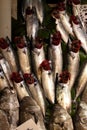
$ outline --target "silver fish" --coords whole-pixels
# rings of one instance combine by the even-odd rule
[[[19,109],[20,113],[20,116],[19,114],[20,118],[19,123],[21,124],[30,119],[32,119],[37,125],[40,130],[46,130],[46,128],[44,122],[43,116],[40,108],[32,97],[26,96],[28,97],[24,97],[21,102],[20,105],[20,111]]]
[[[43,93],[43,91],[41,87],[41,86],[36,78],[33,74],[26,73],[25,75],[24,73],[24,78],[26,82],[30,92],[32,96],[37,103],[40,107],[44,116],[45,116],[46,107],[45,102],[45,97]]]
[[[85,102],[81,101],[77,109],[75,118],[74,122],[75,128],[75,130],[87,130],[87,104]]]
[[[73,86],[79,71],[79,65],[80,59],[79,52],[81,44],[82,43],[78,40],[74,40],[72,41],[68,41],[70,42],[68,46],[69,46],[69,49],[67,53],[67,69],[69,73],[70,71],[71,76],[69,82],[69,86],[70,90],[71,90]]]
[[[4,74],[5,74],[7,80],[11,88],[12,86],[13,88],[13,84],[10,78],[11,72],[12,74],[10,67],[8,63],[2,55],[1,53],[0,55],[0,64]]]
[[[9,124],[9,130],[13,130],[16,129],[16,128],[18,124],[19,118],[19,104],[16,91],[14,89],[12,90],[9,89],[9,85],[8,88],[3,89],[0,93],[0,111],[3,111],[3,115],[4,113],[7,118],[7,121],[6,122]],[[4,125],[5,122],[4,123],[5,119],[3,119],[5,118],[1,119],[1,116],[0,119],[3,121],[0,121],[0,129],[3,130],[5,123]],[[8,129],[8,126],[7,129],[6,130]]]
[[[56,29],[58,31],[61,33],[62,40],[66,43],[68,42],[69,35],[65,29],[60,19],[58,10],[54,9],[52,13],[52,17],[55,19]]]
[[[13,81],[15,89],[16,89],[18,97],[20,101],[26,96],[29,96],[29,92],[27,91],[27,87],[20,73],[14,72],[11,74],[11,80]]]
[[[53,103],[55,102],[55,87],[53,79],[53,74],[51,69],[50,64],[48,60],[44,60],[41,64],[41,79],[42,83],[41,81],[45,95],[50,102]]]
[[[70,73],[66,71],[63,71],[59,76],[60,79],[59,80],[57,84],[56,82],[56,102],[58,103],[66,110],[70,113],[71,111],[71,92],[69,86]]]
[[[25,18],[26,24],[27,36],[31,39],[32,37],[34,40],[37,36],[39,28],[39,22],[37,16],[36,11],[34,7],[33,7],[31,10],[29,6],[26,11],[26,20]]]
[[[20,67],[21,67],[21,71],[24,73],[30,73],[31,71],[30,58],[29,50],[27,45],[27,41],[26,41],[25,37],[22,37],[18,36],[20,37],[15,37],[14,41],[15,41],[17,47],[17,51],[19,59]]]
[[[87,59],[86,62],[85,61],[80,69],[80,72],[78,73],[78,77],[77,77],[75,86],[74,86],[76,90],[76,94],[74,100],[75,102],[76,100],[79,96],[83,90],[87,82]]]
[[[71,25],[70,22],[70,18],[68,14],[66,13],[65,6],[63,3],[61,3],[58,5],[59,11],[59,13],[60,19],[65,29],[70,35],[74,36],[73,30]]]
[[[0,91],[9,86],[10,87],[8,84],[6,77],[0,64]]]
[[[41,40],[41,42],[37,40],[36,39],[36,43],[33,50],[32,51],[32,55],[33,69],[35,74],[39,81],[41,82],[41,73],[40,64],[41,64],[44,59],[45,61],[45,54],[43,46],[43,42]]]
[[[50,119],[49,126],[49,130],[74,130],[73,123],[72,119],[68,112],[61,106],[59,104],[55,104],[53,108],[53,109]]]
[[[87,55],[87,39],[86,34],[82,27],[82,26],[79,21],[79,18],[75,17],[77,16],[72,16],[71,18],[73,30],[78,40],[79,39],[80,40],[82,44],[81,45]]]
[[[44,10],[43,5],[43,1],[41,0],[34,0],[34,5],[36,9],[37,15],[38,18],[41,24],[42,24],[44,16],[44,11],[43,13]]]
[[[59,31],[55,33],[52,35],[52,40],[51,41],[53,42],[50,43],[49,52],[49,60],[53,61],[52,62],[52,67],[54,80],[55,82],[56,77],[56,73],[60,74],[62,72],[63,64],[62,50],[61,43],[61,35]]]
[[[17,63],[16,60],[15,55],[11,46],[10,43],[8,43],[6,39],[2,38],[0,38],[0,48],[1,52],[9,64],[12,72],[14,72],[18,71]]]

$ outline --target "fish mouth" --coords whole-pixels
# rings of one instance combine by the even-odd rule
[[[76,53],[80,50],[81,46],[81,41],[79,40],[74,40],[71,45],[71,51],[75,52]]]
[[[66,7],[64,2],[59,2],[58,5],[58,10],[61,11],[65,11]]]
[[[70,23],[72,23],[72,22],[77,25],[80,23],[79,18],[78,20],[77,16],[72,15],[70,18]]]
[[[4,38],[0,38],[0,47],[1,49],[5,49],[9,47],[9,45],[5,39]]]
[[[59,11],[57,6],[52,12],[51,15],[54,19],[55,18],[59,19],[60,18],[59,15]]]
[[[66,70],[62,72],[59,76],[59,82],[61,83],[65,83],[65,85],[68,81],[68,79],[69,81],[71,76],[70,73]]]
[[[32,10],[30,7],[27,7],[26,11],[26,15],[30,15],[34,14],[33,8]]]
[[[40,68],[41,68],[47,71],[51,70],[50,62],[47,60],[46,60],[42,61],[42,63],[40,64]]]
[[[26,47],[25,41],[24,41],[23,37],[19,36],[14,38],[14,42],[15,42],[17,47],[21,49],[25,47]]]
[[[72,0],[72,3],[76,5],[80,4],[80,0]]]
[[[35,81],[34,76],[30,73],[25,73],[23,76],[25,80],[28,84],[33,84]]]
[[[21,83],[19,82],[23,81],[23,79],[21,75],[17,72],[13,72],[10,77],[12,81],[16,82],[17,83]]]

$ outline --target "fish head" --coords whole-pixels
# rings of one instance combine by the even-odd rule
[[[6,49],[10,46],[9,45],[5,39],[4,38],[0,38],[0,48],[2,49]]]
[[[34,75],[31,73],[27,73],[23,74],[23,76],[27,84],[34,84],[35,82]]]

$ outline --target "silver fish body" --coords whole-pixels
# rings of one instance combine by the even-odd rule
[[[69,88],[68,84],[60,83],[56,85],[56,99],[57,103],[59,103],[63,108],[69,112],[71,111],[71,92]]]
[[[87,38],[85,33],[81,25],[79,24],[75,24],[73,21],[72,24],[73,30],[78,40],[79,39],[81,41],[82,45],[81,45],[87,55]]]
[[[27,13],[26,17],[25,21],[26,19],[26,25],[27,35],[31,40],[31,38],[35,39],[37,36],[37,35],[39,28],[39,22],[37,17],[36,10],[35,9],[31,9],[36,11],[32,11],[34,12],[28,15]]]
[[[66,31],[73,36],[74,36],[73,30],[69,21],[70,21],[70,19],[66,12],[64,11],[60,11],[59,13],[60,19]]]
[[[2,110],[7,118],[7,121],[6,121],[9,125],[9,130],[13,130],[16,129],[16,128],[18,124],[17,124],[19,120],[19,103],[17,97],[16,91],[14,90],[11,91],[9,88],[4,88],[6,89],[3,89],[1,93],[2,93],[0,96],[0,110]],[[2,119],[1,118],[2,121],[0,121],[1,126],[0,124],[0,129],[4,130],[3,129],[4,125],[5,122],[2,122],[6,120]],[[2,124],[1,123],[3,123],[3,127]]]
[[[50,119],[49,126],[49,130],[74,130],[72,119],[70,115],[68,113],[63,107],[58,104],[55,104],[53,108],[53,109]]]
[[[19,114],[20,118],[19,123],[21,124],[30,119],[32,119],[37,125],[40,130],[46,130],[46,128],[44,122],[43,116],[40,108],[37,104],[35,100],[31,97],[27,96],[28,97],[24,97],[21,102],[20,105],[20,111],[19,109],[20,113],[20,116]]]
[[[37,49],[39,48],[34,48],[34,50],[32,52],[32,59],[34,72],[39,81],[41,82],[41,75],[40,64],[41,64],[44,59],[45,61],[45,54],[43,46],[41,47],[43,48]]]
[[[52,44],[50,48],[49,46],[49,58],[52,62],[52,66],[53,74],[54,81],[55,81],[57,72],[59,74],[62,72],[63,64],[62,52],[61,43],[58,44],[60,45],[54,45]]]
[[[77,109],[74,123],[75,127],[75,130],[87,130],[87,104],[85,102],[81,101]]]
[[[61,35],[62,38],[65,43],[67,43],[68,42],[69,34],[68,34],[60,20],[61,19],[56,19],[56,23],[55,21],[56,25],[56,30],[59,31],[60,31]]]
[[[47,70],[42,69],[41,77],[42,83],[42,84],[44,91],[45,95],[50,102],[53,103],[55,102],[55,87],[53,79],[53,74],[51,70],[45,71]]]
[[[12,72],[15,72],[18,71],[17,62],[16,62],[16,56],[15,56],[16,54],[15,55],[13,50],[11,46],[10,43],[7,43],[7,41],[5,39],[2,38],[0,42],[0,44],[3,44],[3,47],[5,43],[7,47],[4,48],[0,47],[1,52],[6,60],[7,60],[8,63],[9,63]],[[1,46],[2,46],[2,45]]]
[[[34,0],[34,5],[36,9],[37,15],[38,18],[41,24],[42,24],[44,16],[44,12],[42,11],[44,11],[43,6],[43,1],[41,0]]]
[[[1,59],[0,57],[0,64],[3,71],[6,77],[6,79],[7,79],[10,86],[11,87],[13,87],[13,84],[10,78],[11,72],[11,71],[10,67],[8,63],[3,56]]]
[[[77,77],[75,86],[76,92],[75,99],[73,100],[77,101],[76,100],[80,95],[84,88],[87,82],[87,61],[83,63],[82,68],[80,68],[80,72],[78,73],[78,77]]]
[[[29,90],[32,96],[37,103],[40,107],[43,114],[44,115],[45,115],[45,111],[46,107],[45,102],[45,97],[41,86],[36,78],[32,73],[30,79],[27,78],[27,81],[25,77],[25,80],[26,82]],[[27,82],[30,80],[36,80],[31,83]]]

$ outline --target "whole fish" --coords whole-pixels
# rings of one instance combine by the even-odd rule
[[[50,44],[49,51],[49,58],[52,62],[53,76],[55,82],[56,77],[56,73],[60,74],[62,72],[63,64],[62,52],[61,41],[61,35],[59,31],[58,31],[53,34],[51,39],[52,39]]]
[[[83,64],[81,68],[80,69],[80,73],[79,71],[78,76],[75,82],[74,88],[75,86],[76,94],[74,100],[75,102],[78,97],[79,97],[83,90],[87,82],[87,59],[84,63],[83,61]]]
[[[60,74],[58,78],[60,79],[58,80],[57,78],[58,81],[56,83],[56,102],[59,104],[66,110],[70,113],[71,111],[71,92],[69,87],[70,73],[69,72],[65,70],[66,71],[64,71]]]
[[[22,37],[18,36],[20,37],[15,37],[14,41],[15,41],[17,48],[18,55],[19,59],[20,67],[21,67],[21,71],[24,73],[30,73],[31,71],[30,59],[30,55],[29,50],[26,39],[24,38],[26,37]]]
[[[59,3],[61,4],[58,4],[59,13],[60,19],[66,31],[72,36],[74,36],[73,30],[71,25],[70,22],[70,18],[68,14],[66,13],[65,4],[62,2]]]
[[[44,10],[43,5],[43,1],[41,0],[34,0],[34,5],[36,9],[37,15],[38,18],[41,24],[42,24],[44,16],[44,11],[43,13]]]
[[[45,54],[43,46],[43,40],[42,40],[39,38],[38,37],[35,41],[35,43],[34,47],[32,51],[32,59],[33,65],[32,63],[33,69],[33,70],[36,76],[39,81],[40,83],[41,81],[41,75],[40,64],[41,64],[44,59],[45,61]]]
[[[55,104],[53,108],[53,109],[50,119],[49,126],[49,130],[74,130],[72,119],[68,112],[61,106],[59,104]]]
[[[14,72],[18,71],[18,69],[15,55],[10,43],[8,43],[6,39],[2,38],[0,38],[0,50],[3,55],[9,64],[12,72]]]
[[[78,106],[75,116],[74,122],[75,128],[75,130],[87,130],[87,104],[84,102],[82,100]]]
[[[71,90],[74,84],[74,83],[79,71],[79,66],[80,58],[79,51],[81,46],[81,42],[78,40],[72,40],[74,41],[69,41],[69,43],[67,53],[67,70],[70,72],[71,76],[69,82],[69,86],[70,90]]]
[[[80,40],[82,44],[81,45],[81,46],[87,55],[87,38],[84,30],[83,29],[82,25],[80,23],[79,18],[73,15],[72,17],[71,15],[71,20],[73,29],[75,34],[78,40],[79,39]]]
[[[20,73],[14,72],[11,74],[11,80],[13,81],[15,89],[16,89],[18,97],[20,101],[26,96],[29,96],[29,91],[28,93],[27,87]]]
[[[37,103],[40,107],[42,111],[43,115],[45,115],[45,111],[46,107],[45,102],[45,97],[43,93],[43,91],[40,84],[39,83],[37,79],[33,73],[29,74],[30,73],[25,73],[24,76],[24,78],[26,82],[32,96]]]
[[[39,22],[37,16],[35,7],[32,8],[32,10],[29,6],[26,10],[26,17],[25,22],[26,20],[26,27],[27,35],[31,40],[31,38],[35,39],[37,36],[39,28]]]
[[[58,31],[61,33],[62,40],[66,43],[68,42],[69,35],[65,29],[61,21],[59,16],[59,12],[58,9],[54,9],[52,13],[52,17],[55,19],[56,29]]]
[[[10,90],[12,89],[9,89],[9,85],[8,87],[3,89],[0,93],[0,110],[2,113],[1,112],[0,117],[1,115],[0,120],[1,118],[0,123],[0,129],[3,130],[4,130],[4,127],[6,130],[12,130],[16,129],[17,125],[18,125],[19,117],[19,103],[17,98],[17,94],[15,90],[14,89]],[[2,115],[4,118],[1,119]],[[6,122],[8,125],[5,126]],[[9,129],[8,128],[9,126]]]
[[[45,124],[44,123],[44,119],[40,108],[32,97],[28,96],[27,96],[23,98],[20,103],[20,109],[19,110],[20,114],[19,112],[19,117],[20,121],[19,119],[19,124],[21,124],[30,119],[32,119],[37,125],[40,130],[46,130]]]
[[[42,83],[41,81],[44,91],[45,95],[50,102],[53,103],[55,102],[55,87],[53,79],[53,73],[51,69],[51,67],[50,63],[51,65],[50,61],[46,60],[45,60],[41,63],[40,68],[41,66],[41,79]]]
[[[0,64],[4,74],[5,74],[7,80],[8,80],[10,87],[13,87],[13,84],[10,78],[11,73],[12,73],[9,65],[5,58],[4,58],[2,54],[0,54]]]

